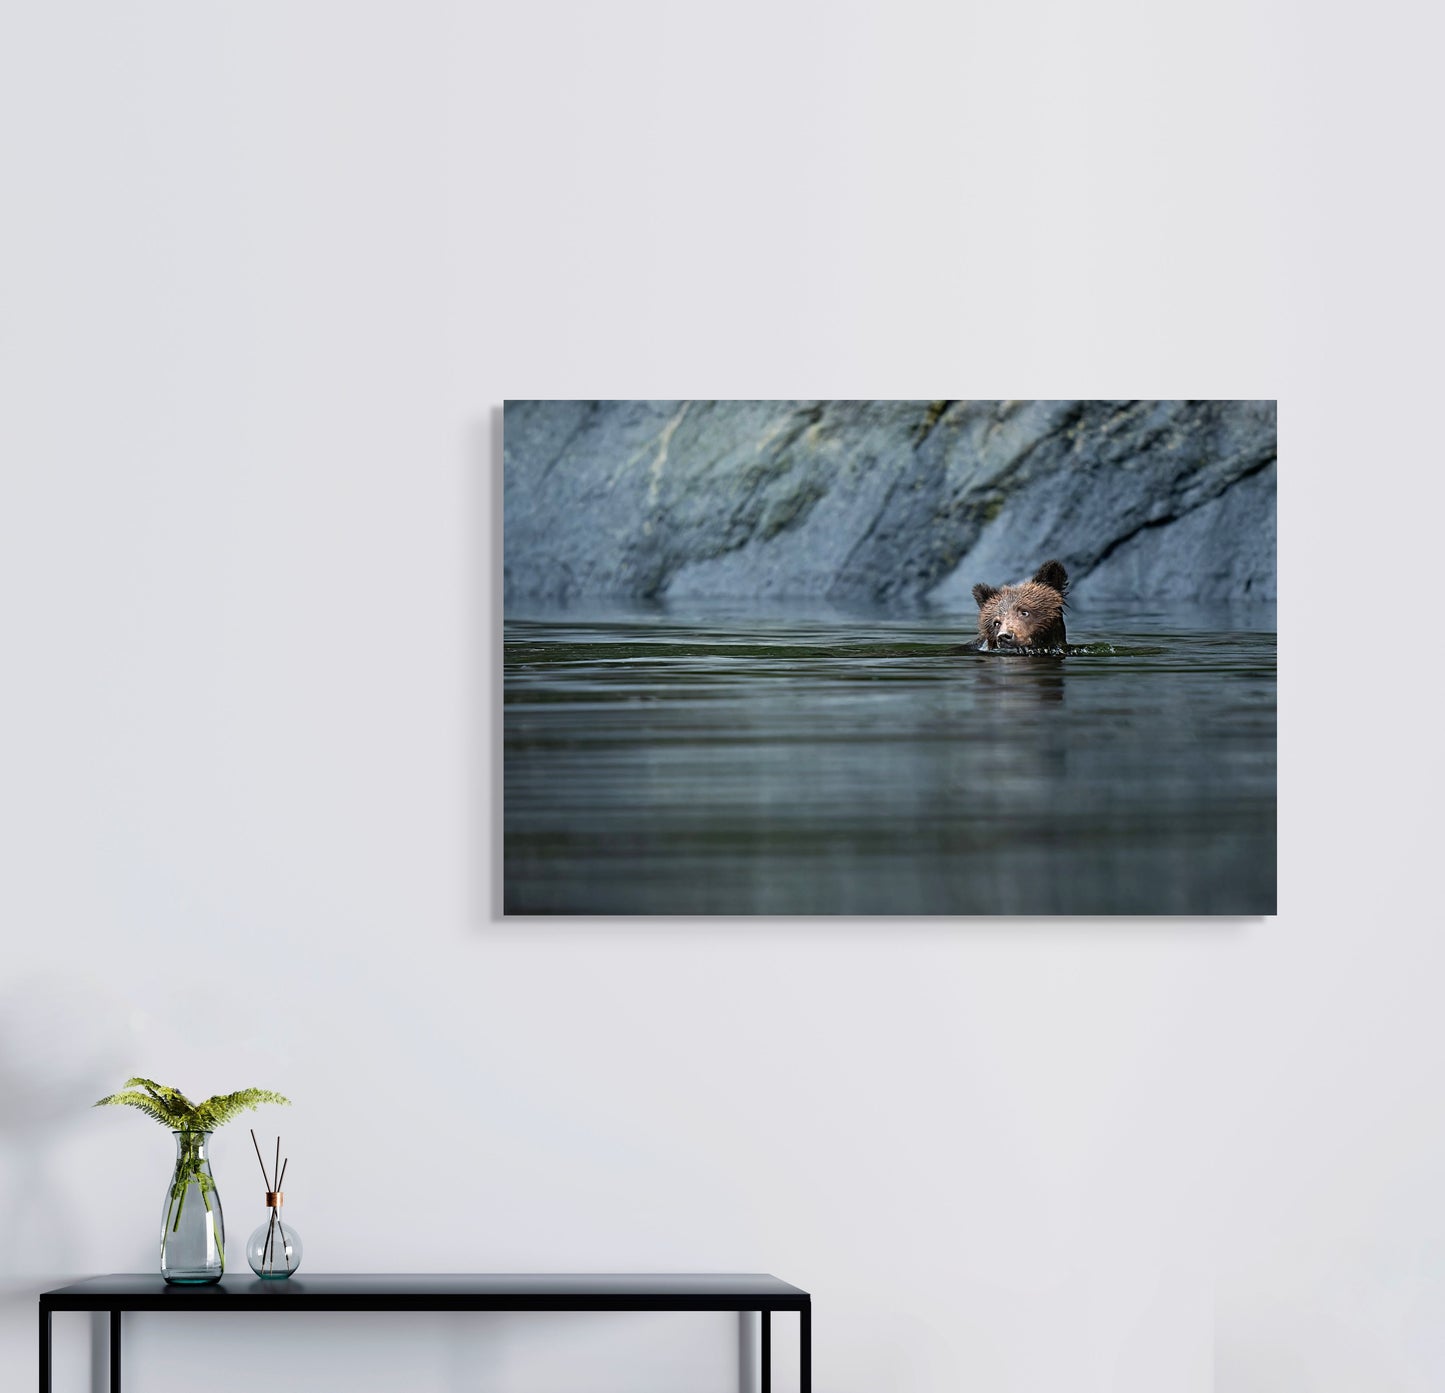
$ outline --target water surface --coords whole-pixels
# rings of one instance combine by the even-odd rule
[[[1265,914],[1275,912],[1275,641],[1273,610],[1094,610],[1070,619],[1070,640],[1093,650],[1063,658],[982,655],[970,650],[974,613],[851,614],[826,609],[654,606],[512,614],[504,626],[504,909],[511,914]]]

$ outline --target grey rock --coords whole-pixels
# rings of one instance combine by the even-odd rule
[[[1274,597],[1276,411],[1273,402],[624,402],[508,402],[504,413],[505,594],[558,600],[587,596],[822,596],[842,600],[932,599],[962,606],[974,582],[1016,580],[1053,556],[1068,566],[1077,594],[1093,599]]]
[[[1165,525],[1146,528],[1129,537],[1101,559],[1075,589],[1076,598],[1095,603],[1147,597],[1171,601],[1276,600],[1276,465],[1272,462],[1264,469],[1237,482],[1217,497]]]

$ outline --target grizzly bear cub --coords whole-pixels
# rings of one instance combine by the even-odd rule
[[[978,633],[980,649],[1021,650],[1061,652],[1066,650],[1064,611],[1068,581],[1065,569],[1056,559],[1042,565],[1030,580],[997,588],[980,583],[974,586],[972,594],[979,606]]]

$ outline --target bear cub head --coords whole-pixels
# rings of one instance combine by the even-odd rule
[[[1019,584],[994,587],[980,583],[973,587],[973,597],[979,606],[978,633],[980,648],[1004,650],[1062,650],[1066,645],[1064,613],[1068,581],[1065,569],[1056,559],[1043,564],[1032,578]]]

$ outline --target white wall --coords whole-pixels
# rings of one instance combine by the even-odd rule
[[[772,1269],[816,1293],[817,1385],[824,1390],[1430,1390],[1445,1381],[1442,1167],[1437,694],[1427,644],[1361,647],[1355,635],[1426,636],[1435,528],[1439,426],[1411,418],[1434,401],[1439,203],[1432,153],[1439,21],[1320,5],[978,4],[192,4],[64,0],[0,12],[0,605],[4,648],[0,1036],[0,1366],[19,1388],[33,1380],[35,1292],[83,1273],[148,1269],[171,1141],[140,1116],[84,1106],[137,1070],[202,1092],[266,1085],[297,1099],[257,1120],[292,1156],[287,1197],[314,1270]],[[1282,401],[1281,916],[1231,923],[498,923],[495,409],[507,395],[718,395],[1278,395]],[[738,1333],[721,1318],[188,1324],[133,1318],[128,1390],[239,1389],[255,1387],[258,1358],[293,1359],[317,1385],[356,1391],[735,1388]],[[233,1241],[262,1213],[244,1125],[216,1144]],[[105,1343],[82,1316],[57,1319],[58,1389],[88,1389]]]

